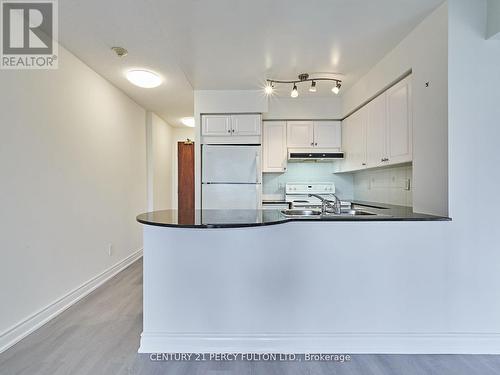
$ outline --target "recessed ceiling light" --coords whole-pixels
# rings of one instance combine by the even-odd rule
[[[145,88],[153,88],[158,86],[162,83],[162,79],[159,75],[154,72],[148,70],[138,69],[130,70],[126,73],[127,79],[133,84],[140,87]]]
[[[181,119],[181,122],[186,126],[191,127],[195,127],[195,119],[192,117],[185,117]]]

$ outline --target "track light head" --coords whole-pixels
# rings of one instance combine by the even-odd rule
[[[332,88],[332,92],[337,95],[339,94],[341,85],[340,82],[337,81],[336,85]]]
[[[291,92],[291,97],[294,98],[298,97],[299,93],[298,95],[298,90],[296,85],[295,82],[293,88]]]
[[[271,95],[272,94],[274,89],[274,85],[270,82],[268,82],[265,87],[264,90],[267,95]]]
[[[316,86],[316,82],[314,81],[311,82],[311,87],[309,89],[310,92],[316,92],[317,90]]]

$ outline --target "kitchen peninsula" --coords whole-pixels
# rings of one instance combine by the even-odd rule
[[[433,274],[439,275],[439,270],[432,266],[424,267],[426,257],[431,257],[429,250],[419,248],[409,240],[415,233],[416,226],[430,236],[439,236],[447,227],[446,218],[412,213],[411,208],[386,205],[378,208],[365,206],[366,211],[377,214],[359,216],[333,215],[310,218],[287,218],[278,210],[196,210],[193,220],[177,220],[188,216],[173,210],[158,211],[139,215],[137,220],[144,224],[144,324],[139,351],[144,353],[161,352],[331,352],[339,351],[368,352],[375,348],[390,352],[403,331],[421,332],[424,323],[431,324],[433,319],[417,301],[436,294]],[[381,339],[376,332],[395,332]],[[428,277],[427,281],[421,281],[424,269]]]

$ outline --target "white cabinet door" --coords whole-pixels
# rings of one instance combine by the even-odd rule
[[[287,121],[287,146],[290,148],[308,148],[314,146],[314,125],[312,121]]]
[[[385,93],[379,96],[372,101],[365,107],[368,113],[367,130],[367,140],[366,144],[367,164],[369,168],[380,166],[387,164],[386,145],[386,121],[387,117],[386,112],[386,96]]]
[[[265,121],[263,124],[263,172],[285,172],[287,167],[287,162],[286,125],[286,121]]]
[[[314,147],[323,148],[336,148],[340,150],[341,146],[341,121],[314,121]]]
[[[342,147],[345,154],[345,158],[342,162],[341,171],[349,171],[358,170],[366,168],[366,134],[367,112],[366,108],[362,108],[354,113],[343,121],[342,126]]]
[[[243,114],[241,115],[231,115],[231,130],[233,135],[244,136],[259,136],[261,133],[261,116],[257,114]]]
[[[203,115],[202,118],[202,130],[201,132],[203,136],[231,136],[231,116],[227,115]]]
[[[387,154],[388,162],[392,164],[412,161],[412,109],[411,86],[411,77],[408,77],[391,88],[387,92],[387,127],[386,132]]]

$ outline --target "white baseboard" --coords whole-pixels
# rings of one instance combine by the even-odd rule
[[[37,329],[55,317],[86,296],[105,282],[141,257],[144,251],[140,249],[98,275],[94,277],[34,314],[10,328],[0,334],[0,354]]]
[[[189,334],[144,333],[142,335],[139,353],[294,353],[338,353],[361,354],[371,353],[390,354],[500,354],[500,334],[450,333],[425,334],[417,333],[371,333],[307,334],[245,335]]]

